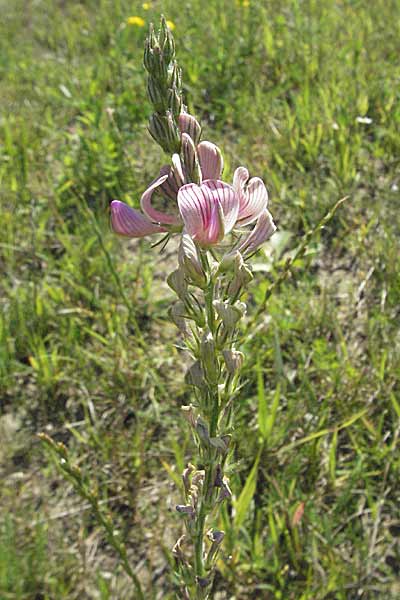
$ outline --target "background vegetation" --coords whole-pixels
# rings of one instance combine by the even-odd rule
[[[113,197],[136,203],[164,159],[145,131],[148,113],[141,53],[148,23],[163,12],[172,20],[189,108],[202,120],[205,136],[223,147],[226,164],[224,179],[229,181],[235,167],[242,163],[266,181],[279,233],[255,261],[256,276],[249,298],[248,335],[243,342],[248,357],[236,431],[236,463],[230,477],[236,501],[222,524],[227,533],[224,558],[219,565],[215,598],[319,600],[399,598],[400,352],[399,158],[400,154],[400,4],[394,0],[367,2],[355,0],[170,0],[144,3],[125,0],[0,0],[0,192],[1,214],[0,240],[1,292],[0,317],[0,600],[122,599],[135,596],[86,506],[55,471],[35,434],[43,430],[68,446],[71,456],[98,489],[104,511],[112,513],[148,598],[172,598],[173,590],[168,574],[169,552],[182,527],[173,508],[178,496],[175,480],[191,454],[191,441],[180,418],[180,405],[189,399],[182,380],[187,358],[173,345],[177,335],[166,314],[172,296],[163,280],[176,259],[173,245],[160,255],[147,241],[127,243],[109,233],[108,204]],[[350,195],[327,229],[316,238],[256,323],[253,317],[269,286],[306,233],[338,198]],[[146,26],[126,23],[131,15],[143,18]]]

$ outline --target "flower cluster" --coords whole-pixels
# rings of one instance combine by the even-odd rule
[[[257,177],[249,178],[249,171],[244,167],[237,168],[231,185],[222,181],[223,160],[219,148],[213,143],[206,141],[199,142],[201,129],[197,119],[183,111],[179,116],[178,121],[181,143],[181,152],[172,154],[172,165],[166,165],[161,168],[158,176],[142,195],[141,202],[142,213],[115,199],[111,204],[111,220],[114,231],[121,235],[129,237],[140,237],[163,232],[187,232],[197,244],[206,247],[220,243],[226,234],[234,230],[243,235],[243,227],[256,221],[255,226],[245,239],[241,240],[238,248],[253,252],[272,235],[276,228],[268,208],[268,193],[262,180]],[[157,202],[168,206],[169,211],[157,209]]]

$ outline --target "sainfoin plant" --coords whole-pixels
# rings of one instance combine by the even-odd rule
[[[192,395],[191,403],[182,407],[183,420],[192,431],[196,453],[187,464],[182,474],[184,496],[175,508],[183,520],[183,529],[172,549],[178,598],[203,600],[211,597],[215,571],[225,534],[218,528],[220,509],[232,496],[227,473],[232,451],[232,436],[235,426],[235,410],[240,398],[240,373],[245,357],[238,347],[238,331],[247,307],[241,299],[252,279],[251,258],[277,229],[268,207],[268,192],[262,179],[250,176],[246,166],[237,166],[232,181],[224,181],[222,153],[216,145],[203,139],[201,125],[183,103],[181,72],[175,59],[175,43],[164,18],[158,32],[151,25],[144,52],[144,65],[148,75],[148,93],[153,109],[149,125],[150,134],[170,158],[144,192],[140,201],[141,211],[114,199],[110,207],[112,228],[115,233],[128,238],[159,237],[155,242],[165,244],[173,237],[177,242],[176,269],[167,276],[167,283],[177,297],[169,312],[171,320],[175,323],[191,360],[186,379]],[[100,509],[98,500],[78,468],[70,464],[66,448],[42,434],[43,440],[58,458],[58,465],[80,494],[89,502],[95,517],[105,530],[109,541],[121,558],[122,565],[134,584],[137,598],[145,598],[139,580],[129,563],[125,546],[114,530],[112,521]],[[300,246],[294,258],[303,253],[312,231]],[[323,226],[332,216],[337,204],[314,231]],[[279,279],[284,279],[289,270],[289,263]]]

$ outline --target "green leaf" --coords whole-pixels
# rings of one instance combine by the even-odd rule
[[[246,482],[238,499],[234,505],[235,507],[234,528],[240,528],[244,522],[247,513],[256,488],[259,461],[261,456],[262,448],[260,448],[253,466],[247,478]]]

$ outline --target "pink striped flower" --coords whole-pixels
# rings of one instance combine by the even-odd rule
[[[249,171],[244,167],[240,167],[235,170],[233,181],[233,187],[239,199],[239,212],[236,226],[243,226],[251,223],[257,220],[260,215],[266,210],[268,203],[268,193],[263,181],[259,177],[254,177],[249,180]]]
[[[273,234],[277,229],[270,212],[266,208],[261,214],[260,214],[254,227],[245,238],[245,239],[241,241],[235,250],[240,252],[244,257],[248,257],[257,251],[263,243],[265,243]]]
[[[178,193],[178,204],[185,230],[196,242],[203,246],[209,246],[220,242],[226,234],[232,230],[236,222],[239,209],[239,198],[230,185],[218,180],[206,180],[200,186],[192,183],[183,186]]]

